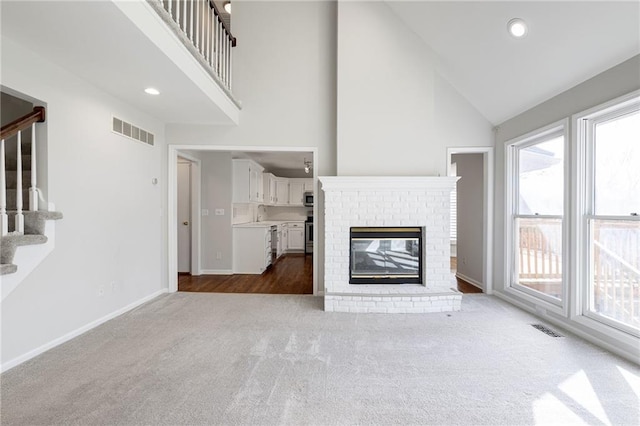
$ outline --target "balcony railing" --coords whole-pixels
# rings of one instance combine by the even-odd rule
[[[602,220],[590,219],[590,267],[588,289],[590,304],[589,311],[615,320],[635,328],[640,327],[640,221],[624,220]],[[562,232],[561,221],[557,219],[519,219],[517,223],[518,229],[518,284],[556,298],[561,298],[563,282],[562,267]]]
[[[593,266],[591,272],[591,287],[590,291],[592,300],[590,308],[593,312],[613,319],[636,328],[640,328],[640,221],[616,220],[590,219],[591,237],[591,261]]]
[[[208,70],[232,99],[232,66],[233,60],[232,49],[236,44],[236,39],[232,35],[229,29],[222,19],[220,12],[214,2],[209,0],[147,0],[166,21],[171,23],[178,34],[182,36],[183,41],[199,60],[208,66]]]

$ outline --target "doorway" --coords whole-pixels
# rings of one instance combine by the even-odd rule
[[[492,290],[492,259],[493,183],[493,147],[469,147],[467,148],[449,148],[447,153],[448,175],[459,177],[456,187],[456,191],[452,193],[451,206],[451,268],[455,275],[459,288],[464,292],[483,292],[491,294]]]
[[[191,260],[192,256],[191,243],[192,212],[191,209],[191,162],[179,157],[177,167],[177,234],[178,274],[191,274]]]
[[[178,157],[197,158],[202,162],[202,176],[197,180],[202,186],[195,192],[201,192],[202,205],[192,209],[192,247],[202,244],[201,259],[192,256],[192,262],[201,262],[198,268],[192,268],[192,276],[198,271],[206,280],[197,280],[191,283],[198,288],[206,281],[206,287],[228,285],[227,278],[238,279],[233,274],[232,264],[225,269],[211,269],[212,262],[222,261],[226,262],[233,259],[233,226],[247,222],[290,222],[290,206],[265,207],[256,202],[251,203],[235,202],[231,184],[233,173],[231,161],[249,159],[262,166],[277,178],[296,179],[303,177],[286,175],[284,169],[277,166],[284,162],[294,161],[293,166],[298,174],[302,170],[311,187],[296,186],[301,196],[308,190],[318,193],[317,181],[318,151],[316,147],[278,147],[191,145],[169,145],[168,160],[168,246],[168,270],[169,292],[178,291],[178,178]],[[291,207],[298,210],[303,207],[306,214],[295,219],[299,224],[293,227],[302,227],[302,232],[287,233],[288,251],[275,264],[279,268],[272,268],[271,272],[276,282],[282,281],[277,277],[280,272],[289,277],[291,268],[311,277],[313,295],[318,293],[318,245],[314,246],[313,253],[305,254],[304,222],[317,216],[317,203],[308,207],[302,202]],[[210,240],[201,235],[213,235],[207,231],[217,219],[225,222],[220,224],[226,233],[220,241],[223,247],[211,247]],[[217,202],[207,195],[214,186],[224,183],[224,192]],[[228,156],[229,162],[222,167],[212,167],[212,162],[221,161]],[[226,170],[224,179],[210,178],[212,169],[221,174]],[[313,227],[313,242],[318,241],[317,227]],[[196,228],[200,219],[204,229]],[[182,275],[179,282],[184,283],[184,278],[192,278]],[[314,165],[307,173],[307,163]],[[289,289],[288,293],[297,293],[296,289]],[[287,197],[294,192],[288,190]],[[264,279],[269,278],[265,272]],[[270,162],[277,160],[276,164]]]
[[[200,223],[199,217],[200,193],[200,160],[181,153],[181,155],[176,157],[176,177],[175,181],[176,195],[176,213],[172,222],[176,233],[176,243],[175,247],[177,258],[176,266],[178,274],[200,275],[200,239],[199,235]]]

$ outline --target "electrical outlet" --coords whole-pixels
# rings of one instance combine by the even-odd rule
[[[216,252],[216,259],[218,260],[222,259],[222,253],[220,252]]]
[[[100,297],[104,296],[105,290],[105,286],[101,284],[98,289],[98,296]]]
[[[115,293],[116,287],[116,283],[117,282],[114,281],[110,282],[110,291],[111,293]]]
[[[225,214],[225,210],[223,209],[215,209],[215,215],[220,216],[224,215]]]

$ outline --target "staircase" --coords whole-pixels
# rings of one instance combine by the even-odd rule
[[[61,219],[62,213],[38,209],[40,194],[35,185],[35,152],[31,152],[35,146],[35,124],[44,121],[44,108],[36,107],[33,112],[2,127],[0,131],[1,138],[0,147],[0,273],[2,277],[2,293],[3,299],[44,257],[52,248],[52,227],[48,225],[49,221]],[[30,246],[43,246],[37,250],[24,250]],[[23,131],[27,137],[29,128],[31,132],[31,138],[26,137],[22,141]],[[18,264],[17,258],[24,259],[23,264]]]

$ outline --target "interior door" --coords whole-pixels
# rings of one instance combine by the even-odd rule
[[[191,273],[191,163],[182,161],[178,163],[177,172],[177,246],[178,262],[177,269],[179,273]]]

